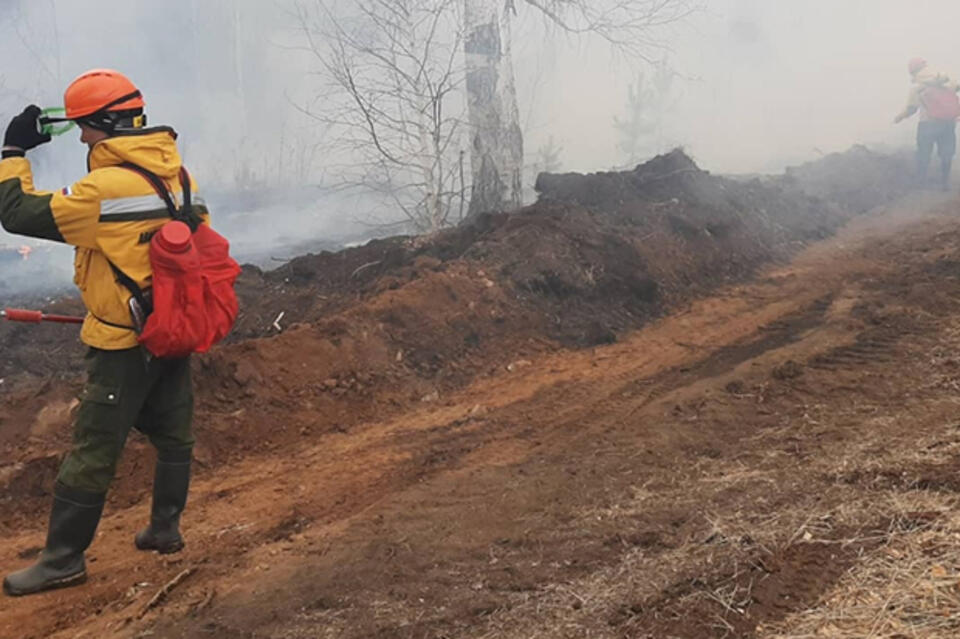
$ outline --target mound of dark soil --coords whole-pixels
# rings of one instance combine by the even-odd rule
[[[872,204],[905,192],[906,181],[892,177],[895,168],[907,175],[899,160],[856,149],[801,168],[786,177],[743,182],[722,178],[701,170],[680,150],[658,157],[632,171],[614,173],[541,175],[537,183],[539,202],[516,213],[481,216],[470,223],[429,238],[393,238],[338,252],[303,256],[268,274],[248,268],[241,285],[258,303],[248,308],[236,336],[251,337],[270,334],[272,321],[282,313],[285,321],[316,322],[384,290],[399,288],[430,271],[446,271],[454,262],[490,281],[508,287],[515,303],[542,318],[545,335],[578,346],[613,340],[616,332],[636,326],[670,306],[724,283],[745,279],[761,264],[783,258],[805,242],[825,238],[850,217]],[[847,184],[845,190],[824,186],[823,175],[842,175],[833,185]],[[873,188],[882,181],[884,191]]]
[[[629,171],[591,174],[542,174],[538,180],[539,202],[515,213],[483,215],[460,227],[428,237],[393,237],[342,251],[305,255],[269,272],[247,265],[237,284],[243,307],[232,341],[275,335],[294,324],[341,327],[345,312],[362,325],[374,320],[387,327],[404,314],[403,326],[394,326],[393,340],[432,347],[453,329],[452,341],[482,349],[486,335],[526,330],[571,345],[589,345],[615,340],[617,333],[640,325],[670,307],[722,284],[746,279],[758,266],[785,257],[804,243],[826,237],[851,216],[904,193],[910,174],[905,160],[858,148],[792,169],[783,177],[737,181],[702,172],[680,149],[658,157]],[[23,373],[33,376],[72,374],[81,370],[75,327],[19,326],[0,322],[0,378]],[[419,281],[422,289],[441,287],[447,292],[399,303],[406,310],[386,312],[386,323],[371,308],[374,299],[401,300],[412,283]],[[463,308],[478,307],[474,285],[489,297],[500,295],[503,303],[484,318],[462,315]],[[81,311],[77,301],[67,299],[50,306],[71,312]]]

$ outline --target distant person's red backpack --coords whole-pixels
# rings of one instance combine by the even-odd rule
[[[114,267],[119,282],[132,292],[131,308],[140,343],[154,356],[161,358],[181,358],[193,353],[204,353],[229,333],[238,315],[238,301],[233,285],[241,270],[237,262],[229,256],[229,242],[200,220],[192,211],[190,178],[185,169],[181,168],[180,181],[183,192],[183,205],[177,208],[164,182],[152,172],[131,163],[123,163],[123,167],[136,172],[148,180],[165,203],[173,220],[165,224],[151,239],[149,253],[153,275],[151,289],[145,292],[130,278]]]
[[[955,91],[950,88],[937,86],[932,86],[923,90],[921,94],[921,99],[927,114],[932,120],[955,121],[960,117],[960,97]]]

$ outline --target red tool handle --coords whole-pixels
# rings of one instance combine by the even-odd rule
[[[33,323],[39,323],[45,321],[59,323],[82,324],[85,318],[51,314],[44,314],[39,311],[34,311],[22,309],[7,309],[0,314],[9,321],[15,321]]]
[[[10,321],[14,321],[36,323],[40,323],[43,319],[43,314],[39,311],[32,311],[21,309],[6,309],[3,313],[4,317]]]

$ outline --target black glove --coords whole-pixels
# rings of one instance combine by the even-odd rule
[[[13,157],[23,157],[26,151],[34,148],[51,140],[51,135],[40,133],[39,117],[43,111],[36,105],[30,105],[20,114],[14,117],[8,126],[5,134],[2,153],[2,158]]]

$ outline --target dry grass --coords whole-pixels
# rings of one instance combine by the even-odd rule
[[[930,413],[943,416],[939,426],[926,428],[914,438],[903,441],[884,441],[881,448],[872,437],[850,447],[827,472],[839,478],[855,470],[864,479],[875,473],[877,479],[864,481],[874,491],[845,503],[835,513],[843,520],[881,518],[891,522],[881,546],[862,557],[815,607],[792,615],[758,633],[764,639],[796,639],[828,637],[834,639],[946,639],[960,636],[960,515],[956,491],[915,490],[919,477],[907,472],[891,477],[891,469],[934,469],[943,464],[954,466],[960,454],[960,423],[948,421],[960,399],[951,392],[960,389],[959,327],[951,326],[943,329],[941,342],[927,354],[928,377],[914,392],[932,398],[926,406]]]
[[[949,495],[923,491],[887,495],[886,510],[892,521],[885,545],[861,559],[858,563],[817,607],[789,617],[774,627],[765,628],[761,636],[770,639],[793,639],[818,638],[850,639],[877,638],[896,639],[919,638],[928,639],[953,638],[960,635],[960,513],[956,513],[957,499]]]
[[[540,592],[523,593],[489,617],[485,626],[464,637],[591,638],[623,637],[623,630],[605,623],[622,605],[654,599],[686,576],[691,566],[726,572],[733,560],[733,577],[718,585],[693,590],[671,601],[680,607],[688,603],[710,615],[718,636],[738,637],[726,619],[742,615],[749,609],[751,584],[736,580],[738,568],[747,569],[757,553],[772,556],[795,544],[829,542],[849,547],[876,546],[863,555],[816,607],[757,631],[766,639],[837,638],[935,639],[960,636],[960,513],[953,514],[958,501],[952,494],[911,488],[918,478],[908,472],[892,481],[874,486],[839,481],[827,492],[770,512],[745,500],[742,510],[703,511],[701,528],[681,545],[666,552],[651,555],[638,548],[625,551],[619,562],[573,583],[553,585]],[[701,460],[667,490],[651,491],[649,486],[637,487],[632,497],[616,505],[585,514],[582,520],[628,518],[667,502],[696,509],[692,503],[712,494],[734,492],[752,495],[783,488],[784,476],[778,466],[786,459],[783,451],[764,445],[792,427],[772,428],[743,445],[747,450],[768,450],[764,460],[747,464],[734,460]],[[854,470],[868,477],[894,469],[937,466],[960,456],[960,431],[947,420],[922,435],[913,434],[902,441],[886,440],[880,449],[875,438],[852,439],[833,455],[810,459],[809,464],[824,476],[840,478]],[[863,431],[879,430],[905,415],[871,414],[867,405],[852,404],[843,410],[814,407],[802,413],[807,426],[837,427],[838,423],[856,421]],[[926,406],[933,413],[950,414],[951,399],[941,399]],[[886,530],[869,530],[871,523],[890,522]]]

